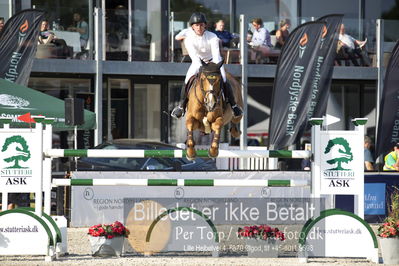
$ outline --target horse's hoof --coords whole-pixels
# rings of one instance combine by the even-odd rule
[[[196,155],[195,149],[193,148],[188,148],[186,152],[186,158],[191,161],[195,159]]]
[[[208,156],[211,158],[216,158],[218,156],[219,150],[216,148],[210,148],[208,151]]]
[[[232,137],[236,138],[240,137],[241,133],[241,131],[237,129],[237,127],[235,126],[230,128],[230,133],[232,136]]]

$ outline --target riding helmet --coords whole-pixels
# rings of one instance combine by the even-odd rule
[[[192,14],[190,18],[189,23],[191,25],[198,23],[205,23],[205,24],[207,23],[205,14],[204,14],[201,12],[196,12]]]

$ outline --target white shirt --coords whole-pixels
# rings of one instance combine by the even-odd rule
[[[357,39],[355,39],[351,36],[347,34],[339,34],[339,39],[344,45],[344,46],[348,47],[352,49],[355,49],[355,44],[354,44],[356,40]]]
[[[188,31],[185,40],[185,45],[188,53],[192,61],[185,78],[185,83],[187,83],[190,77],[198,73],[201,66],[202,66],[201,59],[206,62],[210,61],[217,64],[222,61],[219,48],[219,39],[213,32],[205,31],[203,35],[199,36],[193,31]],[[226,82],[226,75],[225,70],[223,65],[220,69],[222,77],[224,82]]]
[[[262,27],[257,30],[254,30],[253,35],[251,41],[252,45],[257,46],[263,46],[272,47],[270,34],[269,33],[265,28]]]
[[[182,30],[175,36],[175,39],[180,39],[181,37],[186,38],[190,31],[193,32],[192,28],[186,28]]]
[[[193,31],[189,32],[188,31],[185,41],[186,48],[193,63],[195,62],[201,64],[200,59],[204,61],[211,61],[215,63],[219,63],[222,60],[220,55],[219,44],[219,39],[213,32],[205,31],[203,35],[199,36]]]

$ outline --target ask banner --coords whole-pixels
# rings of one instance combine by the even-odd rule
[[[0,78],[2,78],[21,85],[27,85],[37,48],[37,42],[40,30],[40,24],[44,17],[45,12],[31,9],[33,10],[25,10],[16,14],[9,19],[5,25],[0,37]]]
[[[395,144],[399,142],[399,90],[398,86],[399,82],[399,40],[393,50],[387,67],[379,111],[378,123],[376,157],[383,156],[390,151]]]
[[[299,131],[304,128],[304,123],[307,119],[310,101],[312,94],[311,85],[313,80],[314,66],[316,61],[325,23],[319,22],[310,22],[303,24],[298,27],[291,33],[282,49],[281,54],[278,61],[272,99],[272,110],[269,129],[270,139],[270,148],[275,149],[280,149],[285,147],[294,143]]]

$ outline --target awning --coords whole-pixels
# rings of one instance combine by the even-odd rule
[[[70,130],[74,127],[65,125],[65,110],[64,101],[57,98],[38,91],[0,78],[0,117],[12,118],[11,127],[26,127],[30,125],[19,120],[17,117],[29,113],[32,115],[42,115],[51,118],[55,118],[55,122],[53,124],[53,129],[57,131],[64,130]],[[78,129],[94,129],[96,126],[96,118],[95,113],[84,109],[84,124],[78,127]]]

